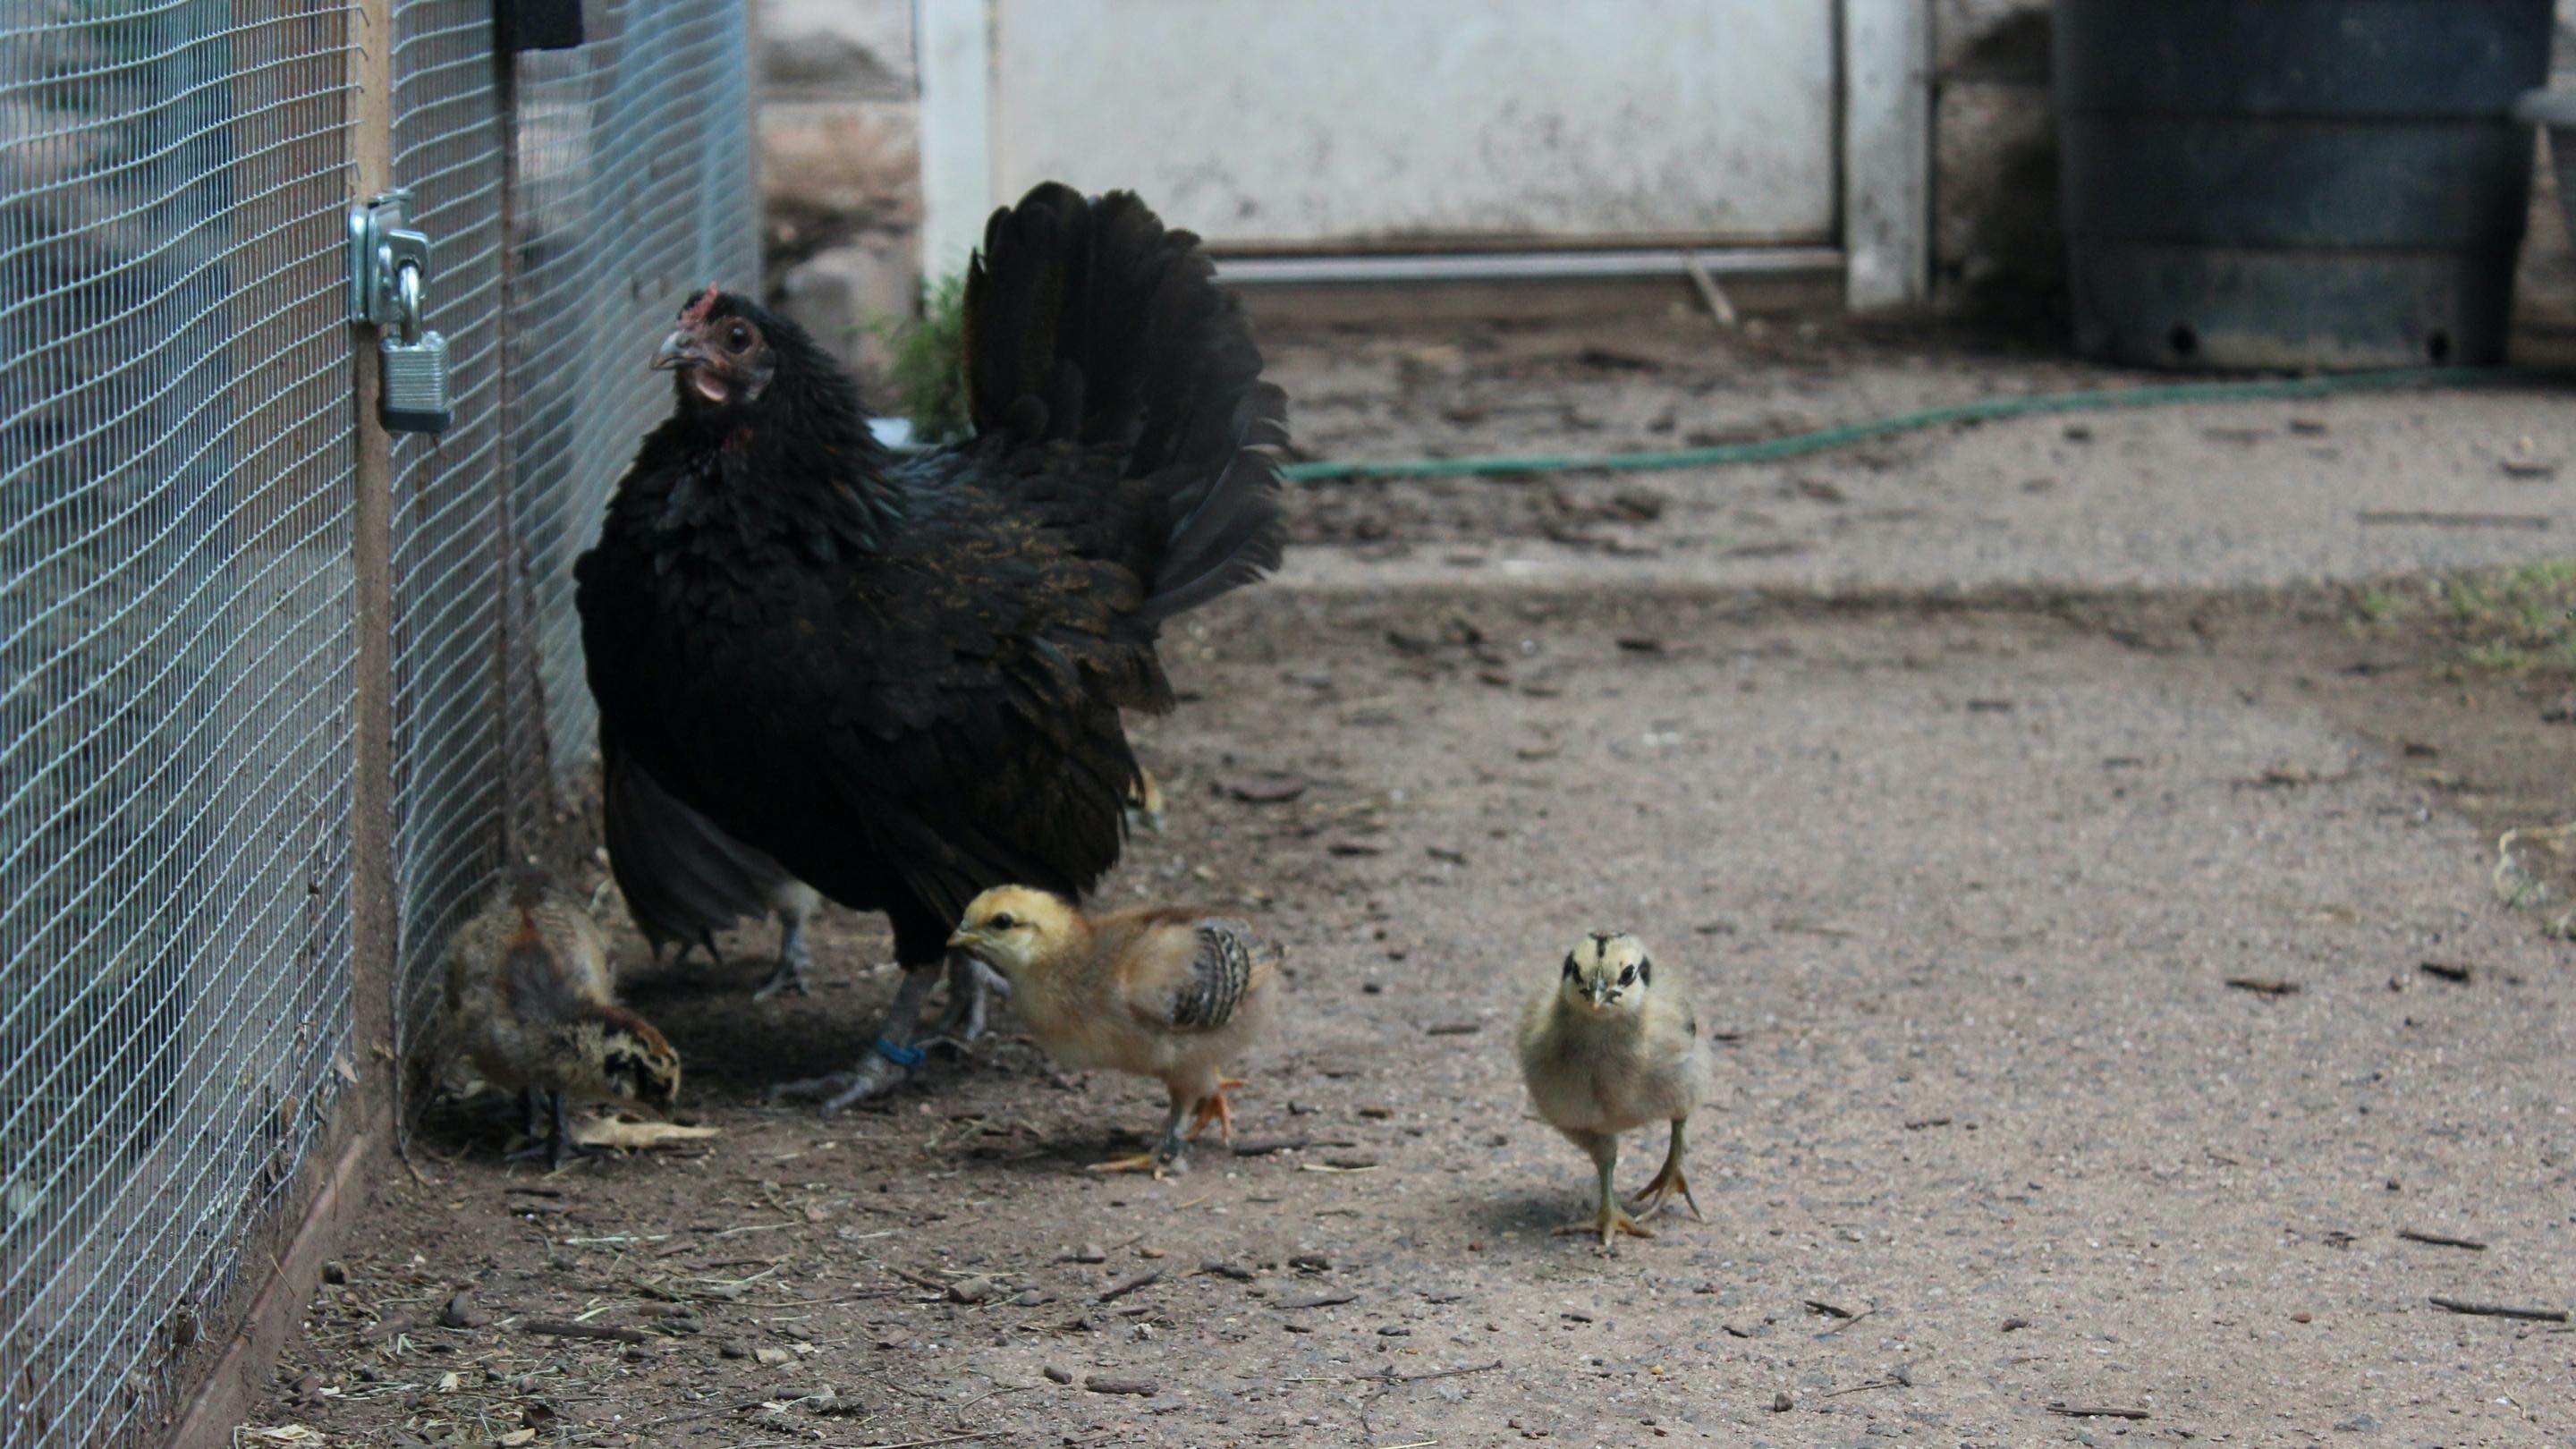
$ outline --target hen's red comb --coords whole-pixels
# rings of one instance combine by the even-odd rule
[[[720,291],[717,286],[711,285],[684,309],[679,320],[686,325],[699,325],[705,322],[720,297]]]

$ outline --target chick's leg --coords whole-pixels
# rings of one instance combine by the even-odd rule
[[[1642,1216],[1650,1218],[1663,1210],[1677,1191],[1687,1204],[1695,1220],[1705,1221],[1692,1193],[1684,1171],[1684,1131],[1687,1118],[1675,1118],[1671,1124],[1671,1137],[1667,1157],[1655,1177],[1629,1201],[1631,1206],[1643,1209]]]
[[[1565,1225],[1554,1230],[1557,1236],[1590,1235],[1597,1233],[1604,1249],[1610,1248],[1616,1235],[1621,1234],[1650,1239],[1654,1234],[1630,1217],[1620,1206],[1612,1181],[1618,1150],[1617,1138],[1614,1134],[1588,1133],[1581,1143],[1594,1160],[1598,1181],[1598,1209],[1594,1219]]]
[[[767,1093],[771,1100],[821,1098],[821,1111],[833,1112],[881,1092],[908,1076],[921,1064],[922,1053],[911,1044],[921,1033],[921,1006],[938,978],[937,962],[909,965],[879,1033],[858,1065],[848,1072],[778,1084]]]
[[[1159,1179],[1179,1166],[1186,1149],[1182,1134],[1182,1122],[1199,1095],[1176,1084],[1170,1087],[1170,1107],[1155,1147],[1145,1153],[1094,1164],[1089,1170],[1095,1172],[1147,1171]]]
[[[1193,1113],[1188,1135],[1191,1140],[1196,1140],[1212,1122],[1219,1127],[1221,1140],[1230,1146],[1232,1118],[1226,1091],[1248,1085],[1245,1079],[1221,1078],[1212,1090],[1199,1101]]]

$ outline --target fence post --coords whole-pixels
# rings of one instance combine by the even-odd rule
[[[322,1262],[360,1209],[370,1168],[391,1138],[402,1068],[392,1051],[397,898],[393,873],[393,611],[391,553],[391,442],[376,420],[378,384],[373,329],[353,328],[350,334],[350,405],[354,411],[352,528],[353,700],[352,716],[350,1061],[356,1073],[292,1200],[303,1208],[271,1261],[271,1270],[238,1318],[235,1334],[188,1401],[165,1441],[176,1449],[226,1449],[317,1288]],[[392,185],[392,0],[351,0],[350,92],[347,122],[352,203]]]

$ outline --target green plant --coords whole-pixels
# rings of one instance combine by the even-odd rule
[[[891,379],[919,441],[936,442],[963,434],[969,426],[963,355],[963,275],[952,274],[929,289],[919,321],[879,324],[892,349]]]

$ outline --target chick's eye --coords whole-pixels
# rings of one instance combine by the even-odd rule
[[[729,346],[738,350],[749,345],[752,334],[747,326],[737,323],[728,331],[727,340]]]
[[[1000,913],[991,918],[991,924],[994,929],[1006,931],[1014,928],[1019,924],[1015,917],[1008,913]]]
[[[1634,966],[1630,966],[1623,969],[1619,978],[1620,984],[1625,985],[1633,983],[1636,977],[1636,971]]]

